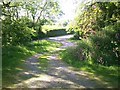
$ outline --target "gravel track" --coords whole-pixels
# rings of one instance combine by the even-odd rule
[[[22,78],[21,82],[17,84],[14,85],[15,87],[20,88],[97,88],[95,87],[99,88],[103,87],[108,84],[103,83],[99,80],[98,81],[97,77],[91,78],[88,76],[86,72],[81,71],[77,71],[72,67],[68,66],[67,64],[60,60],[57,53],[53,54],[49,54],[47,57],[48,61],[48,66],[44,69],[40,69],[39,62],[38,64],[37,58],[44,54],[44,53],[42,54],[37,54],[31,57],[26,60],[23,66],[24,66],[24,70],[18,74],[18,77]],[[67,39],[73,36],[71,35],[65,35],[67,36],[51,37],[46,39],[48,40],[52,40],[57,42],[61,42],[62,43],[62,47],[61,45],[58,50],[64,49],[70,46],[76,46],[76,44],[66,40]],[[52,52],[56,52],[55,50]]]

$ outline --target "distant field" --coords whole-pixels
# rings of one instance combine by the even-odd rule
[[[64,27],[56,25],[44,25],[42,26],[42,30],[45,34],[47,31],[53,30],[60,29],[66,29],[66,27]]]
[[[43,25],[42,28],[42,32],[44,33],[44,37],[51,37],[52,35],[52,37],[56,36],[67,35],[69,32],[66,31],[66,27],[61,26],[57,25]]]

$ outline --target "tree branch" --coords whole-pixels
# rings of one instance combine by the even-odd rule
[[[2,1],[4,9],[5,8],[8,7],[6,8],[15,7],[17,6],[10,6],[10,5],[12,1],[13,0],[9,1],[10,2],[6,3],[3,1]]]
[[[38,22],[38,21],[41,17],[42,13],[44,10],[47,4],[47,1],[46,1],[43,7],[43,8],[40,13],[38,17],[36,22]]]

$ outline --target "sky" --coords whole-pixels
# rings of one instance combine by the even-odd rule
[[[59,21],[73,20],[74,19],[75,11],[76,8],[79,2],[80,4],[83,0],[56,0],[58,1],[60,6],[62,10],[65,15],[63,15]],[[22,14],[24,14],[23,12]],[[84,0],[85,1],[87,0]],[[76,2],[77,2],[77,3],[76,4]]]
[[[65,15],[62,16],[61,20],[63,20],[72,19],[74,15],[74,11],[75,7],[74,0],[59,0],[60,3],[59,3],[63,12]]]
[[[75,14],[75,9],[77,5],[78,4],[74,2],[77,0],[57,0],[61,3],[59,3],[63,12],[66,14],[62,16],[61,20],[64,20],[73,19]],[[83,0],[78,0],[81,2]]]
[[[59,21],[64,21],[69,19],[73,19],[75,14],[75,9],[77,5],[76,3],[75,5],[75,1],[77,0],[56,0],[58,1],[60,6],[62,10],[65,15],[63,15]],[[26,13],[22,13],[25,11],[22,11],[21,15],[24,15]],[[78,0],[81,1],[83,0]]]

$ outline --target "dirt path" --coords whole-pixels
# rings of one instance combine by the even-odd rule
[[[59,58],[57,53],[54,54],[46,53],[50,55],[47,56],[48,62],[48,66],[44,69],[40,69],[41,67],[39,65],[37,58],[44,54],[37,54],[27,59],[24,65],[25,70],[18,74],[21,80],[22,77],[22,79],[19,84],[15,84],[15,87],[20,88],[87,88],[98,87],[102,87],[106,84],[100,83],[102,82],[96,79],[98,78],[95,77],[91,79],[85,72],[81,71],[75,71],[74,68],[71,67],[66,64],[62,61],[61,62],[60,58]],[[63,43],[62,44],[62,46],[58,48],[59,49],[52,51],[55,52],[59,50],[63,49],[69,46],[75,46],[77,45],[71,42],[66,40],[68,38],[72,37],[72,35],[69,35],[67,36],[56,37],[48,38],[48,40],[52,40]]]

